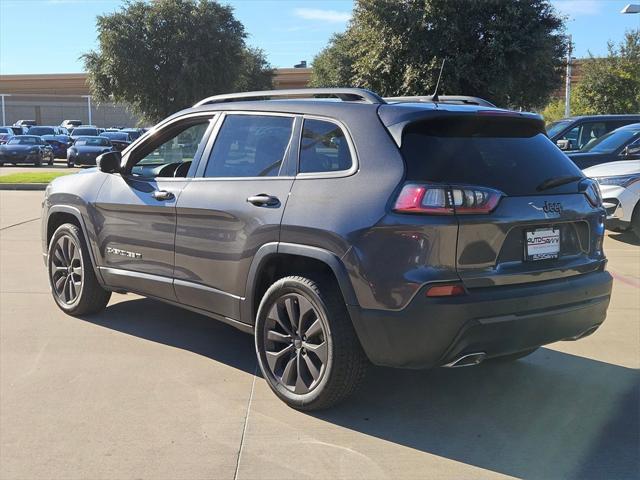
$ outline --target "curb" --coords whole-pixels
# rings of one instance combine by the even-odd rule
[[[44,191],[48,184],[46,183],[1,183],[1,176],[0,178],[0,190],[28,191]]]

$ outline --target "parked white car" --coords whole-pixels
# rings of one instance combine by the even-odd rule
[[[617,231],[632,230],[640,238],[640,160],[627,160],[600,164],[588,168],[583,171],[586,176],[593,178],[597,181],[601,189],[604,205],[607,211],[607,228]]]

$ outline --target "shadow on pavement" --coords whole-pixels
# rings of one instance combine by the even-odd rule
[[[256,363],[253,341],[253,337],[214,319],[157,301],[143,298],[137,298],[132,300],[127,300],[111,305],[103,312],[83,318],[85,321],[145,339],[196,353],[210,358],[251,374],[255,373]]]
[[[345,403],[333,409],[313,414],[318,419],[407,447],[504,474],[525,478],[628,479],[640,476],[640,374],[635,370],[543,348],[525,359],[509,364],[485,364],[471,368],[418,371],[373,368],[363,389]],[[211,319],[148,299],[137,299],[112,305],[102,314],[86,318],[89,322],[156,342],[191,351],[250,373],[254,373],[255,361],[252,337]]]
[[[640,239],[632,231],[628,230],[623,232],[617,233],[609,232],[609,237],[613,240],[632,245],[636,246],[640,246]]]

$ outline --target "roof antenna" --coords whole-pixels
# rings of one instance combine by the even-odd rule
[[[433,94],[431,100],[433,103],[438,102],[439,99],[438,94],[439,87],[442,75],[444,66],[445,64],[446,58],[443,58],[439,74],[434,93]]]

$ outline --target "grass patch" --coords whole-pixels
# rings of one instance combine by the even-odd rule
[[[43,183],[47,184],[58,177],[71,174],[76,172],[23,172],[19,173],[16,173],[4,175],[0,175],[0,183],[22,184],[25,183]]]

